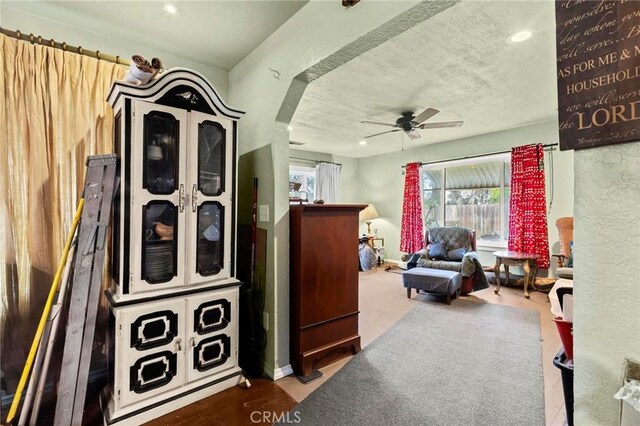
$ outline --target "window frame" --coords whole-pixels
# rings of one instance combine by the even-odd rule
[[[501,154],[491,154],[486,156],[447,161],[422,165],[420,169],[421,175],[420,183],[421,199],[424,205],[424,201],[425,190],[423,186],[424,180],[424,172],[428,170],[441,172],[441,181],[439,210],[438,214],[442,219],[442,227],[446,222],[446,195],[448,190],[446,187],[446,169],[460,166],[464,166],[494,162],[502,162],[502,171],[500,174],[500,241],[483,240],[477,239],[476,242],[478,248],[487,248],[491,249],[500,248],[506,248],[508,244],[508,217],[505,213],[505,208],[508,204],[510,200],[506,197],[505,188],[510,188],[510,184],[505,186],[506,165],[510,165],[511,158],[510,153],[503,153]],[[423,214],[423,221],[426,219]]]
[[[289,172],[289,180],[292,173],[297,173],[302,174],[303,180],[301,188],[307,188],[307,183],[306,181],[309,175],[313,175],[314,179],[314,192],[312,198],[308,192],[307,194],[307,202],[313,201],[315,195],[317,180],[317,174],[315,166],[310,166],[298,164],[290,164],[288,174]]]

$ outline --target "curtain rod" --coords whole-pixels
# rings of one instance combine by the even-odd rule
[[[420,166],[448,162],[460,160],[477,158],[482,157],[493,155],[511,153],[511,150],[504,150],[502,151],[498,151],[489,153],[472,155],[469,156],[453,158],[441,160],[437,160],[426,162],[420,162],[419,164]],[[550,144],[546,144],[542,146],[545,148],[545,151],[553,151],[558,145],[558,143],[554,143]],[[406,168],[406,165],[403,165],[402,168]]]
[[[298,157],[291,157],[290,155],[289,159],[300,160],[310,162],[312,162],[316,164],[324,163],[333,164],[341,166],[343,165],[340,163],[322,160],[317,160],[309,159]]]
[[[43,39],[42,36],[35,36],[31,33],[27,35],[18,30],[17,31],[13,31],[0,27],[0,33],[19,40],[27,41],[33,44],[35,43],[50,47],[55,48],[74,53],[91,57],[108,62],[129,66],[130,65],[130,61],[119,56],[114,56],[103,53],[97,50],[93,51],[85,49],[81,46],[75,46],[69,45],[65,42],[60,43],[52,39]]]

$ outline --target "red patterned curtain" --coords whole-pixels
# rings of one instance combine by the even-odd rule
[[[511,156],[511,185],[508,250],[540,255],[537,261],[538,268],[549,269],[549,254],[544,165],[544,153],[542,144],[528,145],[513,148]]]
[[[424,248],[424,234],[422,212],[422,203],[420,191],[420,163],[408,163],[406,167],[405,182],[403,208],[401,228],[401,233],[400,250],[409,253],[413,253]]]

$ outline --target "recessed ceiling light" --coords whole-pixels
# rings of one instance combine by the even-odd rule
[[[362,145],[363,146],[368,144],[369,143],[365,140],[361,140],[360,142],[359,140],[359,145]]]
[[[292,131],[293,130],[293,126],[289,125],[287,128],[288,131]]]
[[[174,15],[178,13],[178,8],[175,6],[171,4],[165,4],[163,8],[163,9],[166,13]]]
[[[516,43],[524,41],[528,39],[532,36],[532,32],[528,30],[524,30],[519,32],[512,35],[509,39],[512,43]]]

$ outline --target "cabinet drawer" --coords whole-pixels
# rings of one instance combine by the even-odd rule
[[[357,312],[352,315],[340,318],[314,326],[308,327],[301,330],[300,341],[300,353],[321,347],[342,339],[358,335],[358,314]]]
[[[130,332],[129,347],[142,351],[165,345],[172,342],[178,335],[178,314],[172,310],[162,310],[139,316],[134,322],[130,324]]]
[[[201,304],[193,311],[192,320],[192,331],[200,335],[207,335],[226,328],[231,321],[232,315],[232,301],[223,297],[212,300],[206,301]]]
[[[190,320],[187,333],[189,341],[187,357],[187,380],[192,381],[215,374],[224,370],[237,366],[238,310],[239,287],[203,293],[202,295],[190,297],[187,303],[187,310]]]
[[[156,353],[152,353],[144,356],[135,361],[129,368],[129,387],[127,391],[137,394],[145,394],[145,399],[154,390],[163,390],[171,389],[181,384],[176,381],[171,386],[171,382],[178,374],[178,354],[171,351],[164,351]]]
[[[116,388],[120,391],[120,403],[123,407],[182,386],[185,382],[184,339],[184,310],[185,306],[184,299],[171,299],[118,308],[114,311],[118,326],[115,371]]]
[[[236,365],[233,361],[232,346],[232,342],[231,337],[225,334],[221,334],[203,339],[193,348],[191,361],[192,369],[200,373],[214,373]]]

